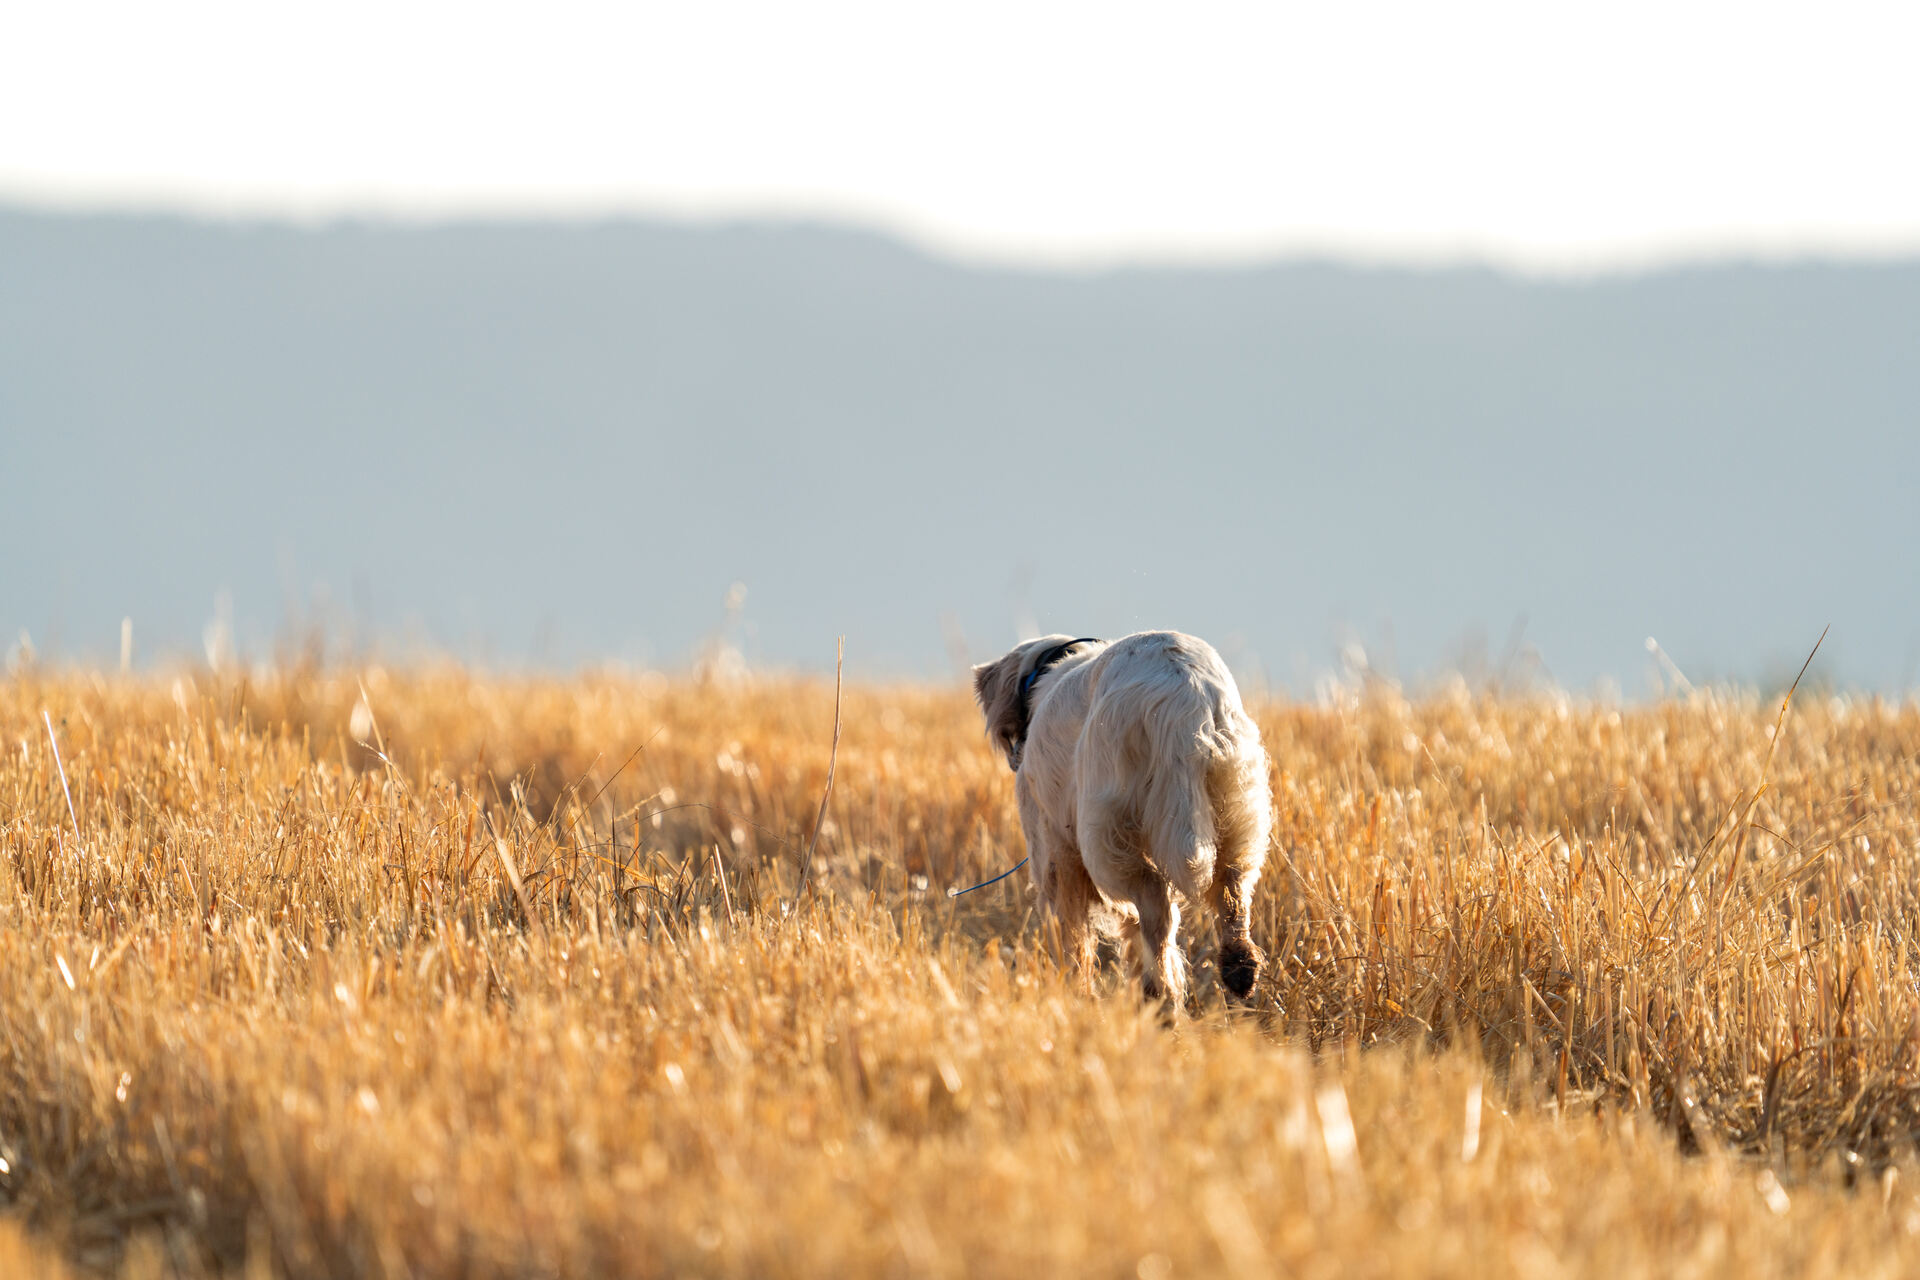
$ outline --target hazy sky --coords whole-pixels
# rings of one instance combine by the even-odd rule
[[[1546,270],[1644,263],[1695,254],[1920,251],[1920,166],[1912,162],[1912,124],[1920,118],[1920,5],[1900,4],[1610,3],[1114,4],[684,3],[645,5],[336,2],[323,5],[65,0],[11,6],[0,26],[0,199],[62,206],[129,205],[244,213],[777,213],[854,217],[969,256],[1069,262],[1324,250],[1404,260],[1472,254]]]

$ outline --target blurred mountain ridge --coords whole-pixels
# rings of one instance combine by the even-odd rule
[[[42,652],[108,660],[130,615],[140,655],[198,651],[209,618],[227,608],[237,653],[263,657],[290,626],[347,630],[395,652],[435,649],[503,663],[688,662],[712,644],[725,619],[750,664],[821,668],[844,632],[855,673],[945,677],[955,655],[996,653],[1022,624],[1083,635],[1170,625],[1210,637],[1254,677],[1303,691],[1317,672],[1358,661],[1409,680],[1448,667],[1523,669],[1566,687],[1645,686],[1650,634],[1690,679],[1771,680],[1834,623],[1820,667],[1839,683],[1901,691],[1920,672],[1920,515],[1911,493],[1920,468],[1920,263],[1719,265],[1575,282],[1516,278],[1483,268],[1401,270],[1323,262],[1058,274],[956,266],[874,233],[825,226],[648,222],[274,225],[0,210],[0,638],[29,630]]]

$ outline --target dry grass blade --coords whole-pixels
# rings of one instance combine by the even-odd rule
[[[837,642],[834,720],[825,781],[810,837],[803,858],[800,882],[795,894],[796,906],[801,893],[811,889],[814,860],[819,839],[825,824],[833,788],[842,728],[842,717],[845,639],[841,637]]]
[[[60,780],[75,841],[76,854],[81,850],[81,839],[77,813],[74,808],[71,790],[67,780],[64,764],[61,760],[57,740],[49,713],[43,709],[42,714],[54,760]]]

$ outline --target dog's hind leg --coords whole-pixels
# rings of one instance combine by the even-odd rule
[[[1180,909],[1167,881],[1143,863],[1138,874],[1130,878],[1130,898],[1139,913],[1139,942],[1142,965],[1143,993],[1148,1000],[1163,999],[1175,1013],[1184,1008],[1187,988],[1185,959],[1178,945]]]
[[[1218,867],[1210,895],[1215,913],[1218,938],[1218,965],[1221,983],[1231,998],[1248,1004],[1264,966],[1265,956],[1250,937],[1250,907],[1258,871],[1246,872],[1236,865]]]
[[[1118,803],[1099,797],[1081,809],[1079,836],[1084,863],[1094,885],[1111,899],[1132,904],[1138,916],[1137,925],[1123,924],[1123,933],[1137,937],[1141,961],[1143,992],[1149,1000],[1164,999],[1176,1010],[1183,1007],[1187,988],[1185,963],[1178,946],[1179,909],[1168,882],[1142,854],[1140,835],[1129,823]]]
[[[1257,750],[1217,762],[1209,772],[1210,803],[1219,845],[1214,876],[1207,895],[1217,918],[1219,978],[1230,997],[1249,1004],[1266,958],[1249,934],[1252,897],[1262,869],[1271,828],[1271,804],[1267,788],[1265,755]]]

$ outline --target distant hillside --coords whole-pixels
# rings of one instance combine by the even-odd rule
[[[1524,282],[1486,271],[1404,272],[1297,263],[1245,270],[1141,270],[1081,277],[960,269],[870,234],[820,228],[649,224],[290,228],[6,213],[0,227],[0,648],[23,626],[43,648],[105,658],[131,614],[141,652],[197,648],[219,592],[230,592],[242,652],[263,655],[289,617],[503,661],[685,660],[720,623],[729,584],[748,586],[739,632],[750,661],[819,666],[844,632],[856,671],[944,672],[955,634],[981,653],[1009,641],[1024,610],[1046,628],[1093,635],[1168,624],[1217,638],[1243,669],[1301,687],[1351,633],[1401,675],[1500,659],[1520,619],[1552,678],[1578,688],[1606,675],[1642,691],[1650,633],[1693,675],[1761,679],[1792,667],[1828,621],[1833,675],[1888,690],[1912,684],[1920,667],[1920,266],[1713,268],[1584,284]]]

